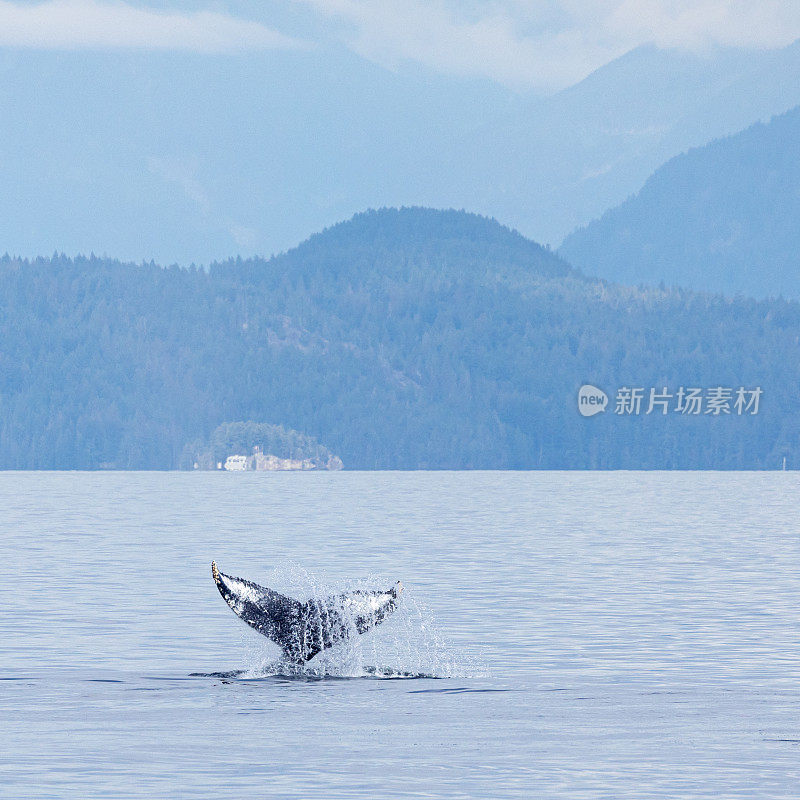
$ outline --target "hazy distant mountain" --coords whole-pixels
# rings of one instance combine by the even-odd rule
[[[55,52],[0,50],[0,252],[33,256],[54,252],[110,253],[123,259],[204,264],[239,254],[268,254],[291,247],[313,232],[373,205],[412,203],[432,187],[446,184],[450,167],[442,162],[456,131],[469,129],[482,114],[495,116],[507,107],[508,93],[491,85],[395,75],[345,52],[269,52],[231,56],[149,52]]]
[[[664,283],[731,293],[740,292],[759,297],[780,295],[800,298],[800,147],[800,107],[788,113],[675,158],[655,172],[638,194],[584,229],[577,231],[564,242],[560,252],[588,273],[625,283]]]
[[[490,154],[477,154],[469,161],[470,169],[479,169],[488,159],[492,172],[484,175],[486,192],[495,192],[470,208],[490,208],[491,213],[538,240],[557,243],[577,226],[588,222],[636,191],[654,170],[672,156],[717,137],[736,132],[762,118],[767,119],[800,103],[800,43],[779,51],[758,52],[723,49],[701,56],[678,50],[660,50],[651,46],[641,47],[604,66],[577,85],[492,122],[487,128],[485,141],[494,143]]]
[[[795,394],[800,378],[800,304],[616,287],[582,277],[556,255],[491,220],[460,212],[407,209],[369,212],[320,233],[288,253],[272,259],[233,260],[202,270],[126,264],[106,259],[0,260],[0,468],[177,468],[220,424],[234,420],[281,426],[324,443],[351,468],[778,468],[786,455],[790,467],[800,465],[800,417]],[[621,387],[667,388],[676,398],[680,387],[762,387],[763,397],[758,415],[646,414],[647,395],[639,415],[614,415],[614,393]],[[606,412],[587,419],[578,414],[577,391],[586,382],[608,391],[611,405]]]
[[[30,256],[56,251],[110,253],[123,258],[185,263],[284,250],[310,233],[367,207],[405,205],[468,208],[499,218],[539,241],[558,243],[564,235],[630,195],[658,165],[677,153],[800,103],[800,48],[796,45],[778,52],[718,51],[702,56],[643,47],[604,67],[579,84],[549,98],[514,94],[491,83],[439,77],[418,71],[389,72],[344,51],[324,47],[309,51],[217,56],[168,53],[0,51],[0,250]]]

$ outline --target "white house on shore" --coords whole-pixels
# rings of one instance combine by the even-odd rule
[[[247,456],[238,454],[228,456],[224,463],[224,471],[275,471],[316,470],[320,469],[327,470],[340,470],[343,466],[341,459],[331,454],[325,462],[320,459],[303,459],[281,458],[271,454],[264,454],[259,447],[254,447],[253,455]],[[217,467],[223,467],[221,463]]]

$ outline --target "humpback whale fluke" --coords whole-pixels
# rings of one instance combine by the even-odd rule
[[[302,602],[285,596],[250,581],[227,575],[218,570],[216,563],[211,561],[212,576],[222,597],[233,611],[246,623],[281,647],[287,659],[302,665],[324,650],[357,634],[362,634],[381,622],[396,608],[403,586],[399,581],[388,591],[355,591],[325,598],[315,598]]]

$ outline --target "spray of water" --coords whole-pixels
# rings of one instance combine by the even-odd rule
[[[345,678],[438,678],[464,676],[468,671],[437,630],[429,611],[415,595],[413,587],[407,587],[400,598],[396,610],[381,623],[362,635],[357,634],[357,615],[362,612],[346,600],[347,596],[358,591],[385,590],[395,582],[376,575],[345,583],[324,579],[309,572],[300,565],[289,563],[272,570],[263,583],[282,593],[304,601],[310,600],[319,602],[322,616],[333,597],[333,613],[348,621],[349,635],[302,666],[282,659],[279,648],[264,638],[254,636],[243,630],[243,641],[247,664],[244,670],[237,672],[237,677],[248,679],[271,677],[291,677],[301,679]]]

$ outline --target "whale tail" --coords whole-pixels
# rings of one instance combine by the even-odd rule
[[[322,651],[357,634],[362,634],[379,624],[395,609],[404,587],[399,580],[388,592],[358,590],[340,595],[321,599],[314,598],[304,603],[247,580],[223,574],[212,560],[212,576],[222,597],[234,613],[248,625],[280,646],[286,658],[294,663],[303,664]]]

